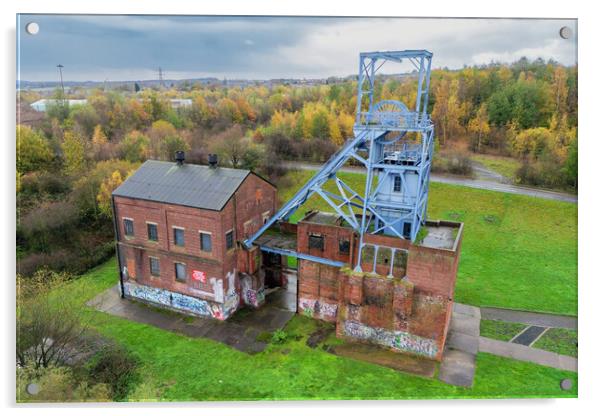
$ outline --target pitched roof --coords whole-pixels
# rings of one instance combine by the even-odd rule
[[[140,168],[117,188],[113,191],[113,195],[123,197],[153,201],[219,211],[223,208],[241,184],[251,172],[249,170],[225,168],[224,167],[212,168],[205,166],[190,164],[177,165],[176,163],[151,160],[147,160]]]

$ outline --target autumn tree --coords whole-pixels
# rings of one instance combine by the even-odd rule
[[[64,166],[64,171],[67,176],[76,176],[84,170],[86,162],[85,156],[86,152],[85,143],[81,137],[73,132],[69,131],[64,133],[63,142],[61,146],[63,152]]]
[[[101,183],[99,191],[96,197],[99,209],[101,214],[108,218],[112,218],[112,207],[111,200],[112,192],[120,185],[121,185],[126,178],[122,177],[120,170],[115,170],[110,177],[104,179]],[[128,172],[128,176],[133,172]]]
[[[440,144],[445,145],[450,137],[459,133],[461,129],[460,120],[462,112],[457,96],[458,82],[457,80],[450,81],[443,78],[439,83],[435,91],[435,104],[432,113],[432,117],[440,130]]]
[[[139,131],[134,130],[126,135],[119,145],[119,151],[123,159],[124,159],[130,162],[142,162],[148,158],[150,149],[150,139]]]
[[[490,132],[490,127],[488,121],[488,113],[487,108],[484,102],[479,108],[474,118],[472,118],[468,124],[468,130],[472,136],[473,149],[477,152],[481,152],[481,145],[484,139]]]
[[[27,126],[21,125],[17,125],[16,130],[17,142],[16,153],[17,163],[17,171],[22,174],[35,170],[40,170],[49,167],[53,159],[53,154],[51,149],[47,140],[34,130]]]

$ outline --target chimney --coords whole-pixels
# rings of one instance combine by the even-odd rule
[[[208,161],[210,168],[216,169],[215,168],[217,167],[218,163],[218,159],[217,154],[209,154],[208,157]]]
[[[185,158],[185,152],[180,150],[175,152],[175,157],[176,163],[180,166],[184,164]]]

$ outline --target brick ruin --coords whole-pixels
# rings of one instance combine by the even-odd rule
[[[289,238],[296,239],[296,250],[301,253],[342,262],[346,266],[338,267],[303,259],[298,261],[298,313],[317,319],[335,323],[337,336],[356,341],[374,343],[392,350],[409,353],[437,360],[441,360],[452,310],[454,292],[462,235],[463,224],[445,221],[427,221],[424,226],[425,234],[421,241],[414,244],[408,240],[382,235],[365,235],[361,263],[363,272],[355,272],[349,265],[356,264],[358,253],[358,235],[334,215],[311,211],[297,225],[281,224],[282,230],[288,232]]]

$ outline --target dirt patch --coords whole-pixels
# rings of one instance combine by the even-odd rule
[[[437,366],[437,362],[432,360],[395,352],[385,349],[375,345],[352,343],[349,342],[341,345],[333,346],[328,350],[334,354],[391,368],[395,370],[433,379]]]
[[[315,348],[327,338],[334,330],[332,327],[320,327],[309,336],[305,344],[311,348]]]

